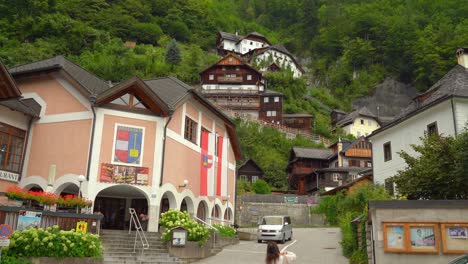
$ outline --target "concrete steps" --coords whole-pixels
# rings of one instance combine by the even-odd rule
[[[174,264],[172,263],[184,264],[188,262],[170,256],[166,244],[160,238],[160,233],[153,233],[145,232],[146,237],[149,245],[148,249],[142,251],[142,244],[140,239],[138,236],[134,253],[135,237],[135,230],[128,235],[128,231],[120,230],[102,230],[100,236],[103,247],[103,252],[104,264],[163,264]]]

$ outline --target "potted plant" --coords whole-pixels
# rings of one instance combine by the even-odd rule
[[[24,200],[27,199],[28,195],[28,194],[25,190],[21,188],[16,186],[12,186],[7,189],[5,195],[10,199],[8,200],[12,201],[12,205],[17,206],[22,206]]]

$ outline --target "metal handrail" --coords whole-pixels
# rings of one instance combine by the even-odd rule
[[[137,238],[140,237],[140,240],[142,244],[142,254],[145,249],[149,249],[149,244],[147,240],[146,236],[142,228],[141,224],[134,208],[129,208],[130,215],[131,215],[129,227],[129,234],[131,233],[132,223],[135,225],[136,235],[135,233],[134,251],[133,251],[135,254],[136,250]]]
[[[232,224],[232,220],[225,220],[218,218],[210,217],[212,218],[208,218],[208,219],[213,220],[224,223]]]
[[[219,231],[218,229],[210,224],[209,224],[203,220],[194,215],[191,216],[191,217],[207,226],[213,229],[217,232]]]

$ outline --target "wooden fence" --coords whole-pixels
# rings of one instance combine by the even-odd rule
[[[80,214],[61,212],[41,211],[33,209],[27,209],[19,207],[5,206],[0,206],[0,223],[4,223],[9,225],[16,229],[18,222],[19,217],[21,212],[28,211],[37,212],[42,213],[41,220],[39,227],[44,228],[50,227],[55,225],[59,226],[61,230],[68,230],[75,229],[77,222],[83,221],[87,222],[88,232],[95,234],[99,234],[101,221],[103,219],[103,215],[84,214]]]

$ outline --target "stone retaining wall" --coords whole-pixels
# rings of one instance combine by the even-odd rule
[[[100,264],[104,263],[103,259],[89,258],[61,258],[61,259],[46,257],[39,257],[37,258],[30,258],[29,260],[34,264]]]

